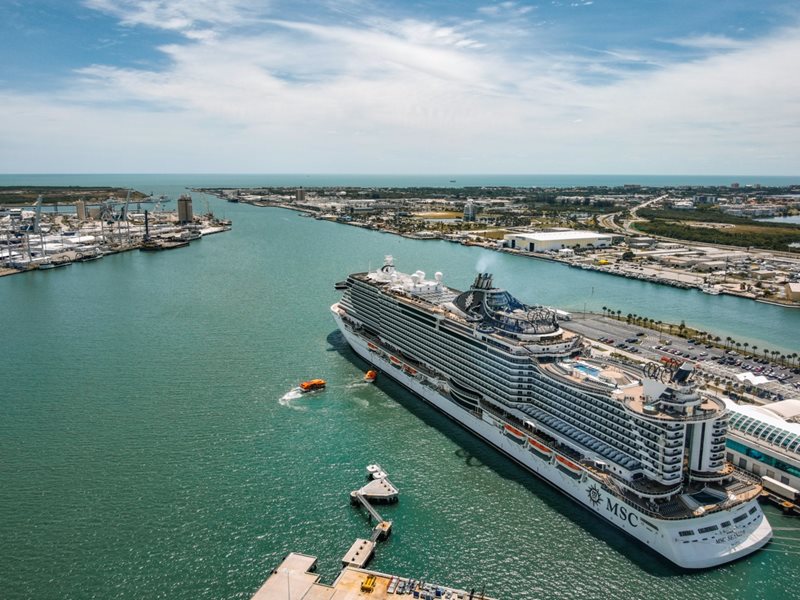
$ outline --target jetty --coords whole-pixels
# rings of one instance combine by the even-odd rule
[[[370,523],[375,522],[370,539],[357,539],[342,559],[342,565],[363,568],[373,557],[377,542],[384,540],[391,534],[392,522],[383,518],[372,503],[393,503],[398,501],[399,491],[388,479],[388,475],[377,463],[367,466],[367,477],[371,480],[360,488],[351,492],[350,497],[351,504],[363,507],[367,512]]]
[[[389,480],[387,472],[378,464],[372,464],[367,467],[368,483],[350,493],[351,504],[366,509],[370,522],[377,521],[370,539],[357,538],[341,560],[342,570],[331,585],[321,583],[319,575],[315,574],[317,558],[306,554],[289,553],[252,598],[252,600],[350,600],[362,599],[381,600],[407,594],[414,599],[432,600],[442,598],[446,600],[492,600],[474,588],[469,591],[431,583],[423,580],[387,574],[366,569],[366,565],[373,556],[377,543],[387,538],[391,531],[392,522],[385,520],[371,503],[393,503],[398,501],[399,491]]]

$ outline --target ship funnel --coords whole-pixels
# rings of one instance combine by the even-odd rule
[[[492,275],[488,273],[483,273],[477,275],[475,280],[472,285],[472,289],[492,289]]]

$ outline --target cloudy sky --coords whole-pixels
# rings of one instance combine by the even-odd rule
[[[272,0],[1,0],[0,13],[0,172],[427,173],[568,173],[794,175],[800,173],[800,7],[797,1],[685,0],[472,1]]]

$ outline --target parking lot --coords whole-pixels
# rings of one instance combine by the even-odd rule
[[[657,361],[667,358],[692,361],[710,383],[716,378],[720,380],[721,388],[730,383],[734,397],[739,393],[761,402],[800,397],[800,368],[783,367],[762,357],[743,356],[733,350],[727,350],[697,343],[691,340],[645,328],[599,315],[598,314],[572,314],[572,320],[561,324],[566,328],[625,353]],[[755,386],[741,382],[736,376],[746,372],[766,377],[769,381]]]

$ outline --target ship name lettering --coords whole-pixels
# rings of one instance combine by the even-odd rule
[[[611,498],[607,498],[607,511],[612,513],[621,520],[626,521],[633,527],[637,527],[639,523],[639,517],[625,507],[616,502],[612,502]]]

